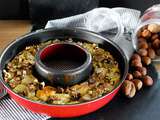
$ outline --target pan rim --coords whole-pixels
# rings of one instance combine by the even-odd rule
[[[10,43],[9,44],[2,52],[0,56],[0,64],[2,61],[2,59],[8,49],[17,42],[23,39],[24,38],[28,37],[35,34],[43,32],[48,32],[58,30],[69,31],[69,30],[73,32],[79,32],[77,31],[81,32],[80,31],[88,33],[101,39],[104,40],[110,44],[112,44],[119,52],[123,58],[124,60],[125,65],[124,70],[124,74],[123,74],[121,79],[120,81],[111,92],[105,94],[99,97],[86,102],[71,104],[49,104],[41,102],[31,100],[21,96],[14,92],[13,91],[5,81],[4,81],[2,73],[3,71],[4,70],[0,69],[0,79],[2,80],[0,80],[4,86],[7,90],[8,91],[15,95],[16,96],[24,100],[32,103],[46,106],[55,107],[71,107],[85,105],[89,104],[93,102],[96,102],[108,96],[118,89],[122,84],[125,79],[126,76],[129,68],[128,61],[126,56],[122,49],[115,43],[109,39],[107,38],[105,38],[100,35],[99,34],[92,31],[86,30],[87,29],[75,28],[65,28],[61,29],[53,28],[50,28],[46,29],[42,29],[29,33],[26,34],[20,37],[15,40],[14,40]]]

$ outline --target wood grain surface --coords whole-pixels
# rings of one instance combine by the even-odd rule
[[[26,20],[0,20],[0,54],[4,48],[12,41],[16,39],[16,38],[21,36],[29,32],[30,32],[31,28],[31,24],[30,21]]]

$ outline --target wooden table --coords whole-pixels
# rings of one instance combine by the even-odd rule
[[[16,39],[16,38],[29,32],[30,32],[31,28],[31,24],[29,20],[0,20],[0,54],[2,51],[7,45],[8,44],[12,41]]]

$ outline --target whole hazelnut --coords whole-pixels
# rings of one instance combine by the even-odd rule
[[[156,51],[156,55],[159,56],[160,56],[160,49],[157,49]]]
[[[136,90],[135,86],[133,82],[128,80],[125,80],[122,85],[122,91],[125,95],[126,97],[131,98],[135,96]]]
[[[148,53],[147,50],[142,48],[143,49],[139,49],[138,52],[138,54],[141,56],[147,56]]]
[[[127,80],[132,80],[133,79],[133,75],[130,73],[128,73],[126,77]]]
[[[144,25],[146,26],[141,27],[141,31],[146,30],[144,29],[148,29],[148,25]]]
[[[147,38],[151,37],[151,32],[149,30],[145,29],[144,29],[141,34],[142,37]]]
[[[148,26],[148,30],[153,33],[157,33],[160,32],[160,26],[157,24],[149,24]]]
[[[151,62],[151,58],[149,57],[142,57],[142,61],[145,65],[149,65]]]
[[[136,78],[141,78],[142,76],[141,72],[137,71],[134,71],[133,73],[133,77]]]
[[[158,49],[160,46],[160,40],[158,39],[156,39],[152,42],[152,46],[156,49]]]
[[[136,90],[140,90],[142,88],[143,84],[144,83],[140,80],[138,79],[134,79],[132,80],[136,88]]]
[[[153,41],[159,37],[158,34],[153,34],[151,38],[151,41]]]
[[[156,56],[156,54],[154,50],[150,48],[149,50],[148,48],[148,57],[151,57],[149,58],[154,59]]]
[[[153,79],[148,75],[147,75],[143,77],[143,82],[145,86],[152,86],[153,84]]]
[[[135,53],[134,53],[131,58],[133,60],[137,60],[141,62],[141,58],[139,54]]]
[[[142,67],[142,63],[138,60],[132,60],[131,62],[131,66],[134,67]]]
[[[152,43],[150,41],[148,44],[148,48],[152,48]]]
[[[142,37],[141,37],[139,38],[138,39],[138,43],[142,42],[146,42],[146,39]]]
[[[138,38],[141,37],[141,31],[140,29],[137,33],[137,36]]]
[[[148,48],[148,46],[147,42],[141,42],[138,44],[138,48],[141,49],[141,48],[146,49]]]
[[[142,75],[143,76],[147,74],[147,69],[144,67],[137,67],[136,70],[140,72]]]

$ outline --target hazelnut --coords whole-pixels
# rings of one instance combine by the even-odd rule
[[[91,84],[95,83],[96,81],[93,79],[91,78],[93,77],[89,78],[88,82]]]
[[[145,86],[152,86],[153,84],[153,79],[148,75],[143,77],[143,82]]]
[[[134,79],[132,80],[136,88],[136,90],[140,90],[142,88],[143,84],[144,83],[140,80],[138,79]]]
[[[80,99],[80,101],[90,101],[92,99],[90,95],[88,94],[83,95]]]
[[[122,85],[122,91],[125,95],[126,96],[129,98],[131,98],[135,96],[136,90],[135,86],[133,82],[128,80],[125,80]]]
[[[139,54],[135,53],[134,53],[131,58],[132,60],[136,60],[141,61],[141,58]]]
[[[142,57],[142,61],[145,65],[149,65],[151,62],[151,58],[149,57]]]
[[[152,24],[148,25],[148,30],[153,33],[157,33],[160,32],[160,26],[157,24]]]
[[[141,35],[141,31],[140,29],[137,33],[137,37],[140,37]]]
[[[158,34],[154,34],[153,36],[152,34],[151,41],[153,41],[159,37]]]
[[[148,48],[152,48],[152,43],[148,43]]]
[[[160,56],[160,49],[159,49],[157,50],[156,51],[156,55]]]
[[[158,49],[160,46],[160,40],[158,39],[156,39],[152,42],[152,46],[156,49]]]
[[[148,48],[148,46],[147,42],[141,42],[138,44],[138,48],[141,49],[141,48],[146,49]]]
[[[142,37],[147,38],[151,37],[151,32],[149,30],[145,29],[144,29],[141,34]]]
[[[147,69],[144,67],[137,67],[136,70],[140,72],[143,76],[147,74]]]
[[[148,48],[148,57],[151,57],[149,58],[154,59],[156,56],[156,54],[154,50],[150,48],[149,50]]]
[[[146,25],[142,27],[141,30],[143,30],[148,29],[148,25]]]
[[[147,56],[148,53],[147,50],[142,48],[143,49],[139,49],[138,52],[140,56]]]
[[[127,80],[132,80],[133,79],[133,75],[130,73],[128,73],[126,77]]]
[[[133,77],[136,78],[141,78],[142,76],[141,72],[137,71],[134,71],[133,73]]]
[[[139,38],[138,39],[138,43],[142,42],[146,42],[146,39],[142,37],[141,37]]]
[[[134,59],[136,60],[132,60],[131,62],[131,66],[134,67],[142,67],[142,63],[138,60]]]

